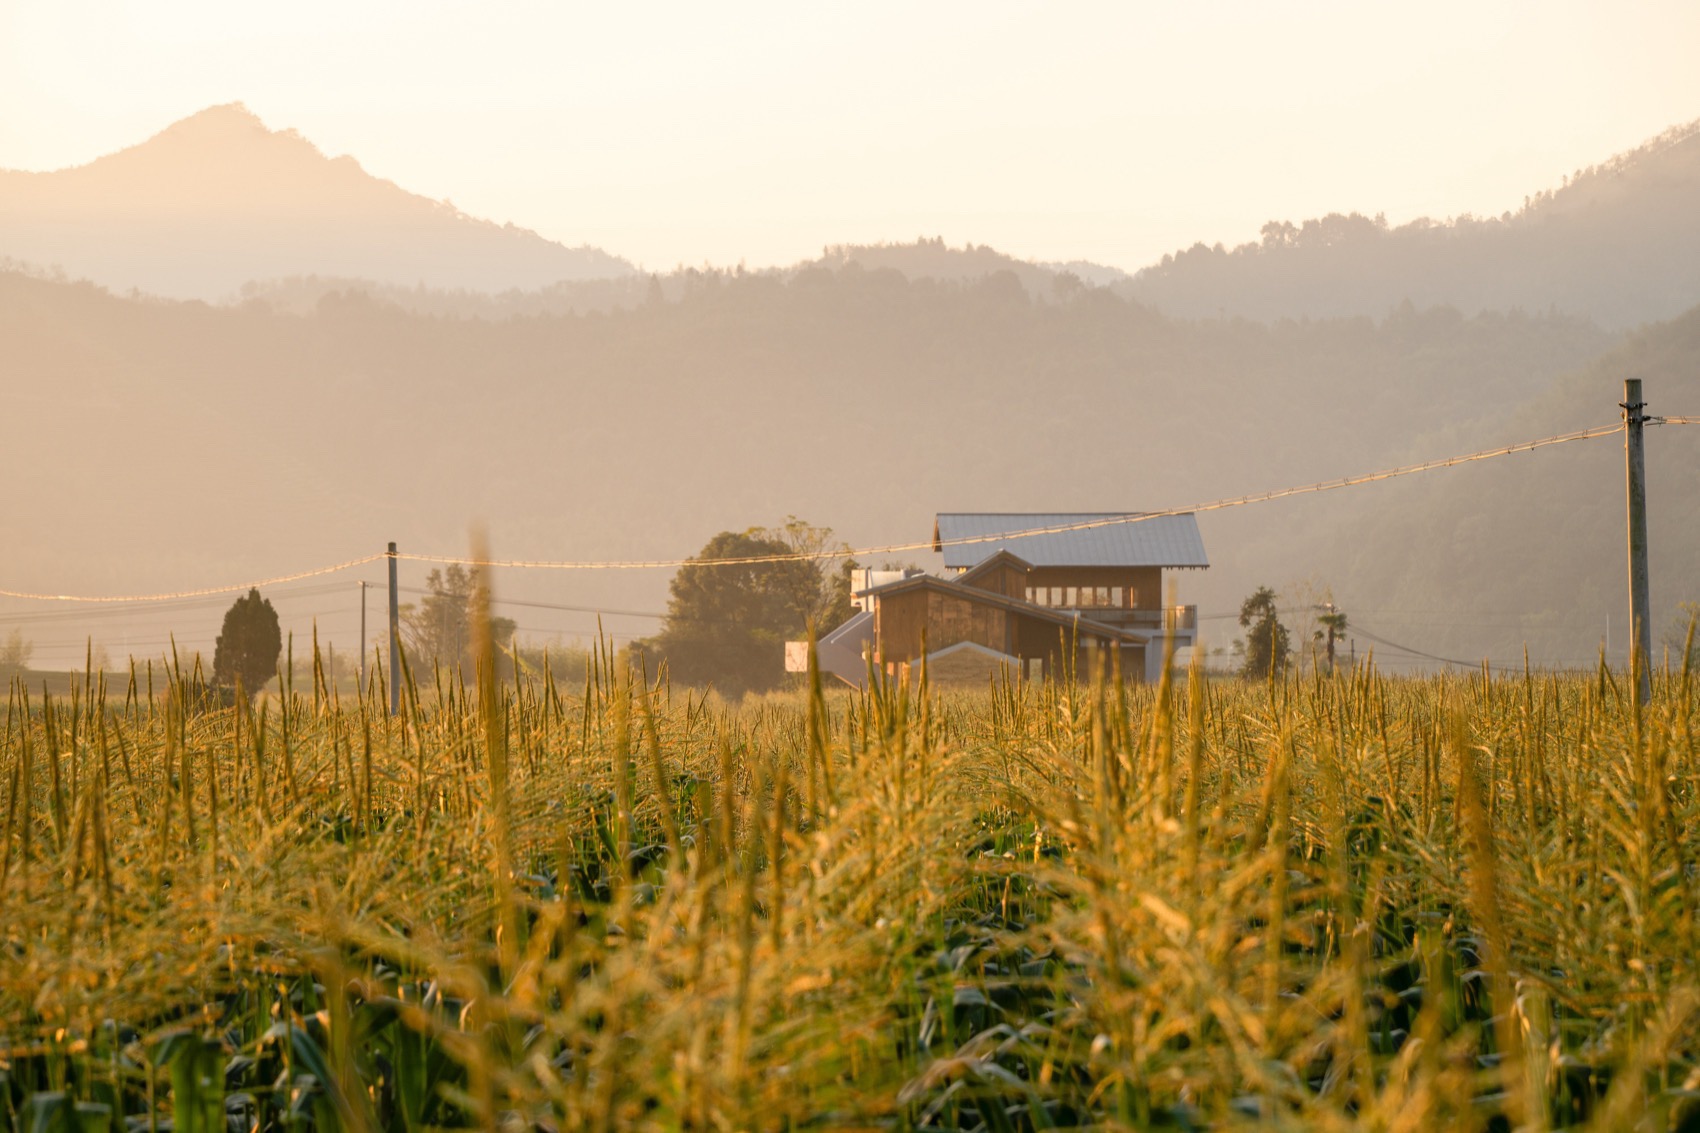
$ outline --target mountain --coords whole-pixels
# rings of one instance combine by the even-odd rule
[[[1407,300],[1419,308],[1446,303],[1470,315],[1483,310],[1561,311],[1621,329],[1675,317],[1700,301],[1700,121],[1674,129],[1626,154],[1568,177],[1561,188],[1528,197],[1520,210],[1495,217],[1462,216],[1442,223],[1424,219],[1391,228],[1382,218],[1334,214],[1297,224],[1270,221],[1260,241],[1231,249],[1196,244],[1114,286],[1120,293],[1172,315],[1197,317],[1236,316],[1264,319],[1365,315],[1378,318]]]
[[[239,103],[204,110],[129,148],[79,167],[48,172],[0,171],[0,256],[21,263],[55,267],[71,277],[173,298],[229,299],[249,280],[316,274],[355,277],[399,285],[495,292],[546,287],[560,281],[619,277],[634,273],[632,264],[591,247],[568,248],[524,229],[474,218],[366,173],[352,157],[329,158],[294,131],[272,131]]]

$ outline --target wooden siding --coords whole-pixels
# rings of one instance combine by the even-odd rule
[[[994,593],[1021,600],[1026,600],[1026,589],[1028,585],[1028,572],[1014,563],[1004,562],[987,569],[984,573],[961,580],[965,586]]]
[[[900,593],[878,596],[876,604],[876,640],[881,660],[886,663],[910,661],[920,656],[923,631],[926,627],[928,600],[926,590],[914,589]]]
[[[919,660],[924,646],[934,652],[965,641],[1023,659],[1031,676],[1060,673],[1061,660],[1072,644],[1075,648],[1074,668],[1084,677],[1092,673],[1093,657],[1101,642],[1117,640],[1114,635],[1084,624],[1077,628],[1000,607],[994,600],[977,598],[975,587],[962,587],[959,594],[938,586],[922,586],[876,597],[875,628],[880,662],[894,672]],[[1134,644],[1120,644],[1123,679],[1141,681],[1144,671],[1144,648]]]
[[[1001,652],[1010,652],[1013,642],[1007,635],[1008,618],[1004,610],[976,601],[969,595],[958,596],[934,590],[929,593],[927,648],[936,650],[967,641]]]

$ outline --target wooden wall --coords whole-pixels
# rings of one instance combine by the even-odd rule
[[[927,648],[935,651],[967,640],[1000,652],[1011,652],[1015,646],[1008,615],[1002,610],[981,602],[927,588],[881,596],[878,603],[876,629],[878,642],[886,662],[912,661],[921,655],[923,629]]]
[[[1069,641],[1076,640],[1070,627],[1004,610],[987,602],[974,600],[972,588],[957,596],[934,587],[917,587],[900,593],[881,595],[876,606],[876,638],[883,662],[889,665],[913,663],[921,656],[924,633],[927,649],[935,651],[966,641],[1021,658],[1041,660],[1051,673],[1060,672],[1059,663]],[[1136,646],[1122,651],[1123,678],[1135,681],[1143,678],[1143,650]],[[1084,676],[1090,674],[1093,635],[1086,631],[1078,639],[1077,670]]]
[[[958,580],[970,587],[1025,601],[1028,582],[1028,572],[1012,563],[1002,562],[975,578]]]

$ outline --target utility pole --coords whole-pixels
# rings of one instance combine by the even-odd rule
[[[389,591],[390,695],[390,715],[398,715],[400,706],[400,654],[398,589],[397,580],[397,546],[395,542],[389,542],[387,551]]]
[[[366,668],[364,646],[367,639],[367,581],[363,579],[359,582],[361,598],[361,608],[360,635],[358,647],[358,653],[360,658],[358,671],[360,687],[363,697],[366,685]]]
[[[1638,674],[1638,698],[1643,705],[1650,700],[1650,610],[1645,466],[1644,461],[1644,425],[1647,419],[1641,379],[1625,379],[1622,405],[1626,425],[1626,470],[1628,537],[1628,570],[1631,624],[1630,665]]]

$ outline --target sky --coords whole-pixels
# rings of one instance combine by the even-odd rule
[[[1404,220],[1516,209],[1525,196],[1700,114],[1700,6],[1687,0],[1635,3],[1354,2],[691,4],[293,0],[292,4],[117,0],[0,0],[0,168],[43,170],[75,165],[139,141],[203,107],[240,100],[274,129],[296,128],[329,155],[352,154],[372,173],[481,217],[518,224],[570,245],[589,243],[659,271],[679,265],[784,265],[817,255],[825,245],[940,236],[1042,261],[1083,259],[1133,270],[1191,244],[1255,240],[1263,222],[1352,210]]]

